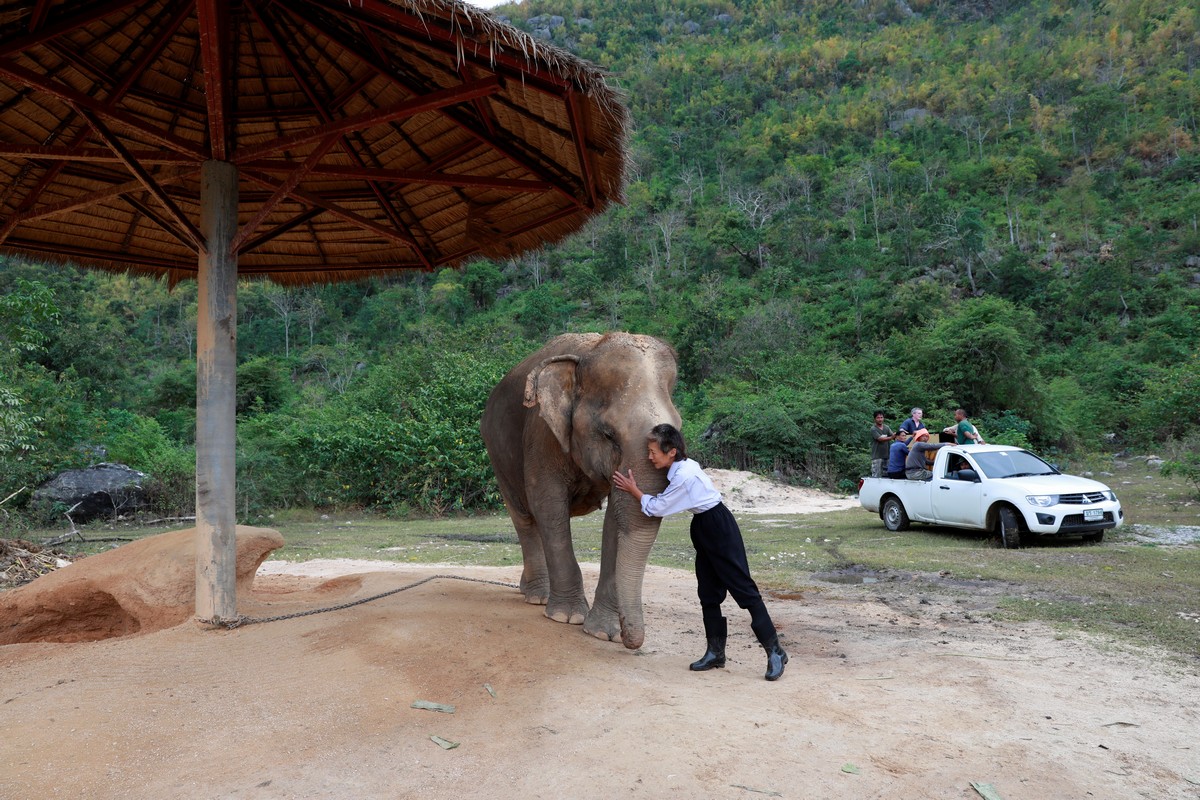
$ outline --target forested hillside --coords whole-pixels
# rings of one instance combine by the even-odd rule
[[[1160,0],[1018,1],[844,0],[705,2],[540,0],[496,9],[514,24],[605,67],[627,95],[634,121],[628,200],[569,239],[522,258],[369,283],[284,289],[268,284],[244,284],[239,312],[239,514],[247,519],[287,505],[347,505],[432,512],[499,504],[476,424],[488,390],[504,371],[548,337],[563,331],[624,329],[663,336],[679,353],[682,374],[676,400],[698,455],[715,466],[747,466],[843,489],[868,465],[866,430],[875,407],[885,409],[893,426],[916,404],[938,425],[964,405],[989,441],[1030,444],[1061,458],[1110,446],[1195,451],[1200,431],[1200,15],[1196,3]],[[185,509],[191,502],[196,287],[9,260],[0,270],[0,500],[66,467],[95,461],[99,452],[154,474],[159,510]],[[15,510],[28,502],[27,490],[2,507]]]

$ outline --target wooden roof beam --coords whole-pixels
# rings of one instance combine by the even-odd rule
[[[229,244],[230,254],[237,254],[241,247],[282,200],[289,196],[304,178],[342,137],[342,134],[333,134],[321,142],[308,156],[303,164],[298,167],[293,167],[283,182],[266,202],[262,204],[251,219],[241,226]]]
[[[99,163],[107,163],[120,162],[121,158],[110,150],[98,148],[78,148],[70,146],[45,146],[0,142],[0,157],[26,157],[32,160],[53,161],[69,161]],[[188,158],[158,150],[136,150],[130,149],[128,154],[143,164],[176,165],[199,165],[202,161],[197,158]]]
[[[259,23],[270,38],[277,51],[286,62],[289,70],[325,123],[329,125],[334,119],[333,112],[318,95],[316,89],[308,81],[295,55],[285,44],[284,38],[277,29],[273,21],[268,19],[252,2],[249,6]],[[366,183],[379,204],[381,209],[395,228],[407,230],[411,234],[411,227],[402,220],[385,193],[376,182],[368,178]],[[367,167],[361,156],[353,147],[344,135],[339,138],[343,150],[353,163],[360,167]],[[414,236],[412,247],[419,259],[428,266],[431,266],[428,257],[417,243]],[[314,71],[312,63],[308,64],[310,74]],[[365,86],[366,79],[362,79]]]
[[[124,165],[163,207],[199,252],[206,252],[207,246],[203,235],[190,219],[185,215],[144,167],[129,155],[129,151],[124,146],[92,111],[85,109],[77,109],[78,113],[88,122],[100,137],[121,160]],[[181,235],[176,233],[177,239]]]
[[[107,107],[106,103],[99,101],[54,80],[25,68],[10,59],[0,57],[0,73],[24,85],[58,98],[78,110],[87,110],[142,137],[179,153],[202,160],[206,155],[189,142],[164,131],[144,125],[136,116]]]
[[[79,13],[59,19],[48,25],[41,26],[37,23],[48,15],[49,0],[41,0],[32,15],[30,33],[26,35],[9,39],[0,44],[0,56],[6,56],[44,43],[142,1],[143,0],[113,0],[84,7]],[[70,7],[67,3],[58,7]]]
[[[566,106],[571,132],[571,139],[574,145],[583,183],[588,195],[588,209],[594,209],[597,204],[596,188],[594,183],[586,144],[582,117],[583,111],[577,92],[568,89],[566,101]]]
[[[385,184],[405,184],[438,185],[512,190],[518,192],[541,193],[551,191],[553,187],[547,182],[530,180],[497,178],[461,174],[403,170],[375,169],[367,167],[337,166],[316,166],[307,173],[316,178],[355,180],[373,180]],[[270,160],[254,160],[241,166],[269,172],[287,172],[296,168],[291,162]]]
[[[445,109],[440,112],[452,122],[477,139],[480,143],[491,147],[517,166],[527,170],[548,183],[566,199],[578,205],[578,199],[575,193],[561,177],[552,175],[541,165],[506,144],[501,136],[491,135],[485,130],[481,130],[470,120],[450,109]],[[343,45],[370,66],[378,71],[381,75],[407,91],[420,91],[422,87],[414,87],[387,67],[382,49],[373,33],[368,35],[374,51],[374,58],[368,58],[366,54]],[[495,98],[502,98],[502,94],[496,94]]]
[[[229,107],[228,37],[229,33],[228,5],[220,0],[196,0],[196,7],[201,51],[202,69],[205,81],[204,87],[207,109],[209,144],[212,158],[221,161],[229,161],[230,134],[228,113]]]
[[[238,254],[251,251],[277,238],[282,235],[324,213],[325,209],[318,207],[306,209],[291,219],[283,223],[255,238],[243,244]]]
[[[318,194],[294,188],[289,196],[308,205],[322,208],[329,213],[345,221],[409,248],[415,252],[419,250],[419,245],[411,236],[402,231],[388,228],[348,210],[330,201]],[[245,170],[241,173],[249,179],[273,190],[278,184],[266,177],[251,170]]]
[[[332,134],[362,130],[438,109],[444,106],[462,103],[497,92],[500,88],[497,80],[490,77],[457,87],[431,92],[393,106],[339,119],[304,132],[282,137],[266,143],[239,149],[234,155],[233,162],[238,163],[320,141]]]

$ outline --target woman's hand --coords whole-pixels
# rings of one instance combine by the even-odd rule
[[[628,475],[623,474],[618,471],[614,472],[612,478],[612,482],[615,488],[626,492],[634,496],[640,503],[643,493],[638,486],[635,479],[632,474],[632,470],[629,470]]]

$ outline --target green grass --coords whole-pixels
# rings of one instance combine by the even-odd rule
[[[1194,660],[1200,644],[1200,546],[1155,546],[1137,542],[1130,525],[1109,534],[1102,545],[1048,542],[1018,550],[997,549],[987,535],[918,526],[898,534],[887,531],[876,515],[856,509],[812,515],[740,515],[751,571],[763,589],[789,593],[824,584],[827,573],[859,570],[878,574],[881,583],[845,587],[845,591],[934,593],[974,596],[998,619],[1043,621],[1067,631],[1088,631],[1119,642],[1160,648]],[[286,546],[272,554],[275,559],[354,558],[401,562],[499,566],[521,564],[521,551],[507,514],[430,519],[396,519],[359,513],[281,512],[263,523],[283,532]],[[1107,477],[1097,475],[1119,493],[1129,523],[1165,527],[1200,524],[1200,506],[1189,483],[1161,478],[1137,461]],[[665,519],[651,555],[651,564],[690,569],[694,558],[688,531],[689,514]],[[574,547],[579,561],[599,561],[602,513],[573,520]],[[126,536],[138,538],[163,532],[166,528],[95,526],[85,529],[84,537]],[[86,554],[114,545],[101,542],[66,548]],[[61,530],[31,533],[30,539],[50,538]]]

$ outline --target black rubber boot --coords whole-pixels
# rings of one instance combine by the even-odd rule
[[[705,654],[698,660],[690,664],[689,669],[693,671],[704,671],[716,668],[724,668],[726,663],[725,648],[727,637],[727,623],[725,617],[720,617],[716,620],[705,621],[707,648]]]
[[[782,676],[785,666],[788,662],[788,656],[779,643],[777,635],[772,635],[768,641],[762,643],[767,655],[767,666],[765,677],[767,681],[776,681]]]

